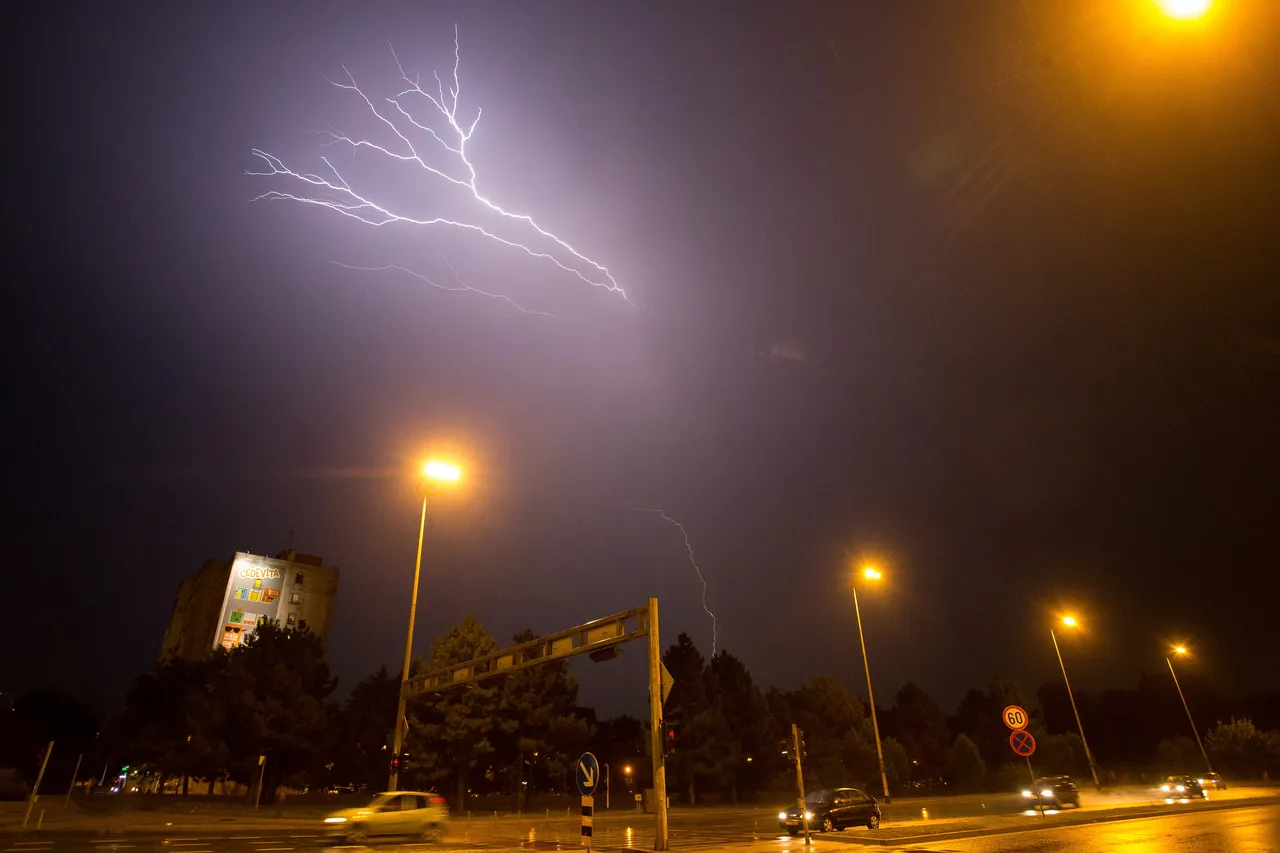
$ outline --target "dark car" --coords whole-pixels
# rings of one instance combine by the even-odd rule
[[[1207,794],[1198,779],[1190,776],[1169,776],[1161,789],[1168,801],[1179,799],[1207,799]]]
[[[865,826],[871,829],[879,828],[881,820],[881,810],[875,798],[858,789],[847,788],[817,790],[806,795],[806,808],[802,811],[798,805],[778,814],[779,826],[794,836],[804,832],[804,822],[807,818],[810,830],[825,832],[844,829],[851,826]]]
[[[1197,780],[1204,789],[1226,790],[1227,786],[1221,775],[1215,772],[1211,772],[1197,778]]]
[[[1022,795],[1030,808],[1038,807],[1060,809],[1069,806],[1080,808],[1080,796],[1075,784],[1068,775],[1056,777],[1047,777],[1035,780],[1035,789],[1023,790]]]

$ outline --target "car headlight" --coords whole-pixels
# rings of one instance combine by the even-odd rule
[[[1199,779],[1198,782],[1199,784],[1203,785],[1205,784],[1205,780],[1203,779]]]
[[[1033,796],[1033,792],[1030,790],[1023,790],[1022,792],[1022,796],[1027,797],[1029,798]]]
[[[1170,790],[1170,786],[1168,784],[1162,785],[1161,790],[1167,792]]]
[[[1053,790],[1045,789],[1040,791],[1041,797],[1052,797],[1054,794]]]
[[[348,821],[348,817],[338,816],[333,816],[331,817],[326,817],[324,821],[327,824],[337,824],[344,823]]]
[[[786,820],[787,816],[788,815],[784,812],[780,812],[778,816],[779,820]]]
[[[1183,785],[1177,785],[1175,789],[1179,792],[1184,792],[1185,790],[1185,786]]]
[[[814,815],[811,811],[807,811],[803,814],[806,821],[813,819]]]

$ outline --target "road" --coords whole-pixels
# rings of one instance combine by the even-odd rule
[[[930,851],[941,853],[1118,853],[1163,853],[1168,850],[1184,853],[1273,853],[1280,850],[1280,806],[1270,806],[1190,813],[1163,817],[1119,821],[1035,832],[1025,832],[947,842],[911,845],[911,853]]]
[[[957,851],[1085,849],[1077,839],[1101,838],[1096,849],[1184,849],[1168,840],[1170,831],[1183,833],[1203,850],[1280,850],[1274,842],[1280,811],[1276,788],[1234,789],[1213,795],[1209,803],[1167,804],[1148,791],[1085,792],[1083,809],[1041,816],[1023,811],[1020,798],[1001,795],[894,801],[880,831],[858,829],[816,836],[811,852],[875,844],[883,849]],[[327,850],[361,853],[362,848],[338,847],[322,835],[318,820],[259,821],[253,824],[204,820],[200,823],[175,823],[169,826],[113,821],[111,826],[51,829],[33,833],[0,833],[0,853],[303,853]],[[576,849],[580,843],[578,815],[561,812],[530,817],[462,815],[452,821],[442,845],[377,844],[380,851]],[[675,809],[669,818],[672,849],[703,850],[731,848],[747,853],[802,853],[803,841],[778,832],[775,809]],[[595,827],[595,847],[600,850],[653,849],[654,817],[631,812],[598,815]],[[1264,846],[1241,847],[1244,840]],[[972,837],[994,831],[995,837]],[[1271,798],[1262,806],[1257,798]]]

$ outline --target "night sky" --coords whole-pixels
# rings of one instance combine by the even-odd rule
[[[1000,674],[1033,686],[1058,676],[1047,629],[1058,606],[1072,606],[1088,630],[1063,645],[1077,689],[1127,686],[1161,665],[1166,640],[1187,640],[1215,687],[1233,693],[1280,689],[1274,625],[1280,563],[1280,109],[1276,3],[1222,1],[1209,21],[1175,27],[1140,0],[847,3],[584,3],[70,3],[26,5],[10,32],[8,328],[6,636],[0,691],[59,683],[108,710],[155,660],[178,582],[208,558],[297,547],[343,569],[329,658],[345,686],[400,655],[419,516],[415,473],[430,453],[460,461],[465,481],[430,502],[417,649],[469,611],[504,641],[521,628],[551,631],[660,597],[665,640],[685,631],[709,654],[713,634],[678,529],[639,507],[660,507],[687,527],[718,621],[718,638],[765,684],[786,687],[825,673],[863,691],[850,585],[852,559],[873,556],[888,582],[860,596],[880,703],[912,679],[950,708],[966,689]],[[329,85],[349,72],[380,97],[400,92],[389,40],[409,74],[451,70],[455,22],[461,39],[461,113],[485,110],[468,151],[489,198],[528,214],[610,269],[631,302],[513,249],[449,227],[367,226],[319,207],[253,199],[283,182],[255,176],[259,147],[310,173],[324,170],[323,155],[423,216],[458,209],[455,190],[421,171],[323,143],[325,128],[395,142],[352,93]],[[607,714],[643,709],[642,648],[610,665],[580,664],[584,701]],[[449,281],[441,254],[472,284],[556,317],[525,314],[474,293],[441,291],[403,274],[341,268],[398,264]]]

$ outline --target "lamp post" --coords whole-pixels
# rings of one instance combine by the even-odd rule
[[[1065,666],[1056,638],[1056,632],[1051,627],[1050,631],[1054,646],[1060,665],[1066,687],[1091,773],[1096,789],[1101,790],[1100,784],[1093,756],[1087,742],[1073,694],[1066,671]],[[1078,623],[1074,616],[1064,615],[1061,620],[1063,626],[1070,628],[1076,628]]]
[[[1176,675],[1170,656],[1166,656],[1166,660],[1190,724],[1198,746],[1201,752],[1209,772],[1213,771],[1207,752],[1201,739]],[[1189,653],[1185,646],[1179,645],[1171,649],[1173,656],[1182,656]]]
[[[879,731],[867,652],[860,615],[860,609],[857,594],[857,585],[856,580],[852,585],[860,644],[862,651],[868,690],[868,695],[880,773],[882,782],[882,789],[885,803],[890,803],[890,796],[887,781],[887,777]],[[881,571],[872,566],[865,566],[862,571],[862,576],[866,581],[877,582],[883,578]]]
[[[409,677],[417,603],[426,512],[428,495],[432,493],[432,485],[441,482],[456,482],[461,476],[460,468],[434,459],[426,464],[418,488],[422,496],[422,505],[419,535],[415,564],[404,658],[403,662],[401,687],[398,700],[393,739],[392,761],[387,791],[397,791],[401,757],[407,723],[405,685]]]

